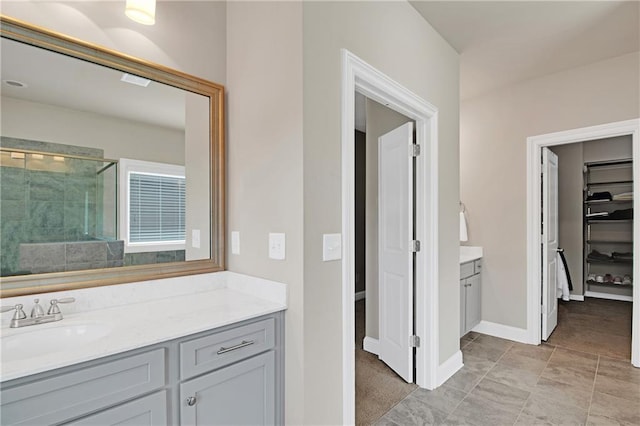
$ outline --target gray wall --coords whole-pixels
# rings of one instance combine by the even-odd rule
[[[341,231],[341,64],[340,48],[346,48],[438,108],[439,150],[438,159],[439,167],[439,325],[440,362],[445,361],[459,349],[458,322],[459,310],[458,217],[459,183],[458,132],[459,95],[458,90],[459,56],[417,12],[411,5],[405,2],[303,2],[304,36],[304,127],[304,336],[304,378],[305,422],[311,424],[342,424],[342,313],[341,262],[322,262],[322,234]]]
[[[302,112],[303,108],[302,77],[302,4],[297,2],[230,2],[227,6],[227,48],[228,198],[228,230],[240,232],[240,255],[231,255],[230,242],[227,246],[228,270],[283,282],[288,285],[288,309],[286,313],[285,342],[286,363],[285,390],[286,410],[285,419],[287,424],[304,424],[305,379],[303,369],[304,344],[317,336],[305,336],[303,328],[308,309],[303,304],[303,179],[302,166],[303,152]],[[268,258],[268,235],[271,231],[286,233],[286,260],[272,260]],[[323,305],[316,305],[316,309],[323,309]]]
[[[366,99],[366,142],[367,146],[366,157],[367,167],[366,172],[366,192],[367,196],[366,215],[366,237],[367,241],[366,252],[366,273],[368,278],[366,284],[367,294],[366,305],[365,336],[377,339],[379,335],[379,331],[378,264],[378,138],[392,130],[412,120],[374,101]]]
[[[640,117],[640,53],[633,53],[531,80],[497,90],[484,96],[465,101],[461,105],[460,171],[461,175],[461,199],[465,200],[470,228],[470,245],[484,246],[483,266],[482,305],[483,320],[525,329],[527,317],[526,259],[526,137]]]

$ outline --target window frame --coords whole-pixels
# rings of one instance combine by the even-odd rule
[[[119,185],[119,204],[118,209],[119,215],[118,238],[124,241],[124,253],[130,253],[153,252],[177,250],[186,250],[186,226],[185,229],[185,240],[150,242],[130,242],[130,194],[129,177],[131,173],[148,174],[165,176],[180,177],[186,178],[186,171],[185,166],[123,158],[121,158],[118,165]]]

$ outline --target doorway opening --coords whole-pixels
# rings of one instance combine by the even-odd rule
[[[352,425],[355,421],[355,291],[355,167],[355,92],[359,93],[372,100],[415,121],[416,143],[421,146],[421,155],[415,160],[415,239],[420,241],[421,247],[415,256],[414,333],[421,342],[415,350],[415,381],[418,386],[430,389],[435,389],[438,363],[438,290],[438,239],[437,226],[438,222],[437,201],[437,109],[348,51],[343,49],[342,55],[342,272],[343,310],[342,314],[343,370],[343,423]]]
[[[528,326],[530,343],[539,344],[544,340],[587,351],[615,357],[615,351],[623,351],[635,366],[640,367],[640,305],[640,289],[633,282],[634,277],[640,277],[640,263],[633,255],[640,245],[638,239],[639,229],[632,213],[639,203],[632,194],[639,184],[640,163],[639,119],[532,137],[528,139]],[[563,261],[556,253],[557,249],[564,250],[564,267],[570,271],[573,292],[559,284],[556,265]],[[624,335],[624,327],[630,328],[631,344]],[[619,332],[617,343],[615,334],[606,331],[607,325]],[[578,325],[586,318],[591,318],[592,326]],[[553,177],[554,163],[556,172],[561,171],[559,181]],[[580,337],[581,332],[591,332],[591,339]],[[593,341],[598,333],[603,336],[603,342]],[[565,300],[558,303],[557,294]],[[558,320],[558,330],[552,334]],[[603,319],[597,324],[598,315]]]
[[[417,153],[410,149],[415,144],[414,121],[356,92],[355,167],[355,278],[356,294],[355,317],[356,331],[355,340],[356,424],[373,424],[416,388],[414,373],[414,351],[406,337],[414,333],[414,254],[409,243],[415,238],[414,225],[414,164]]]

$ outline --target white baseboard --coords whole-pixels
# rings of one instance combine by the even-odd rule
[[[459,350],[438,367],[437,374],[437,386],[439,387],[444,383],[458,371],[463,367],[463,361],[462,352]]]
[[[579,301],[584,301],[584,295],[572,295],[574,294],[570,295],[570,300]]]
[[[363,349],[368,352],[377,355],[379,354],[379,340],[374,338],[369,337],[365,337],[363,341]]]
[[[362,290],[364,291],[356,292],[355,295],[355,299],[356,303],[358,301],[366,298],[366,290]]]
[[[482,320],[475,328],[471,329],[476,332],[523,343],[530,344],[528,333],[526,329],[519,328],[496,323],[486,321]]]
[[[624,301],[633,302],[633,297],[631,296],[612,294],[608,293],[596,292],[586,291],[584,296],[591,297],[611,300]]]

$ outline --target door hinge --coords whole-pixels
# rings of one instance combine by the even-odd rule
[[[416,335],[412,335],[411,337],[410,335],[410,347],[416,348],[420,347],[420,337]]]
[[[421,151],[421,148],[419,144],[412,144],[411,147],[411,155],[412,157],[416,157],[420,155]]]
[[[411,249],[412,252],[419,252],[421,248],[421,245],[419,240],[412,240]]]

